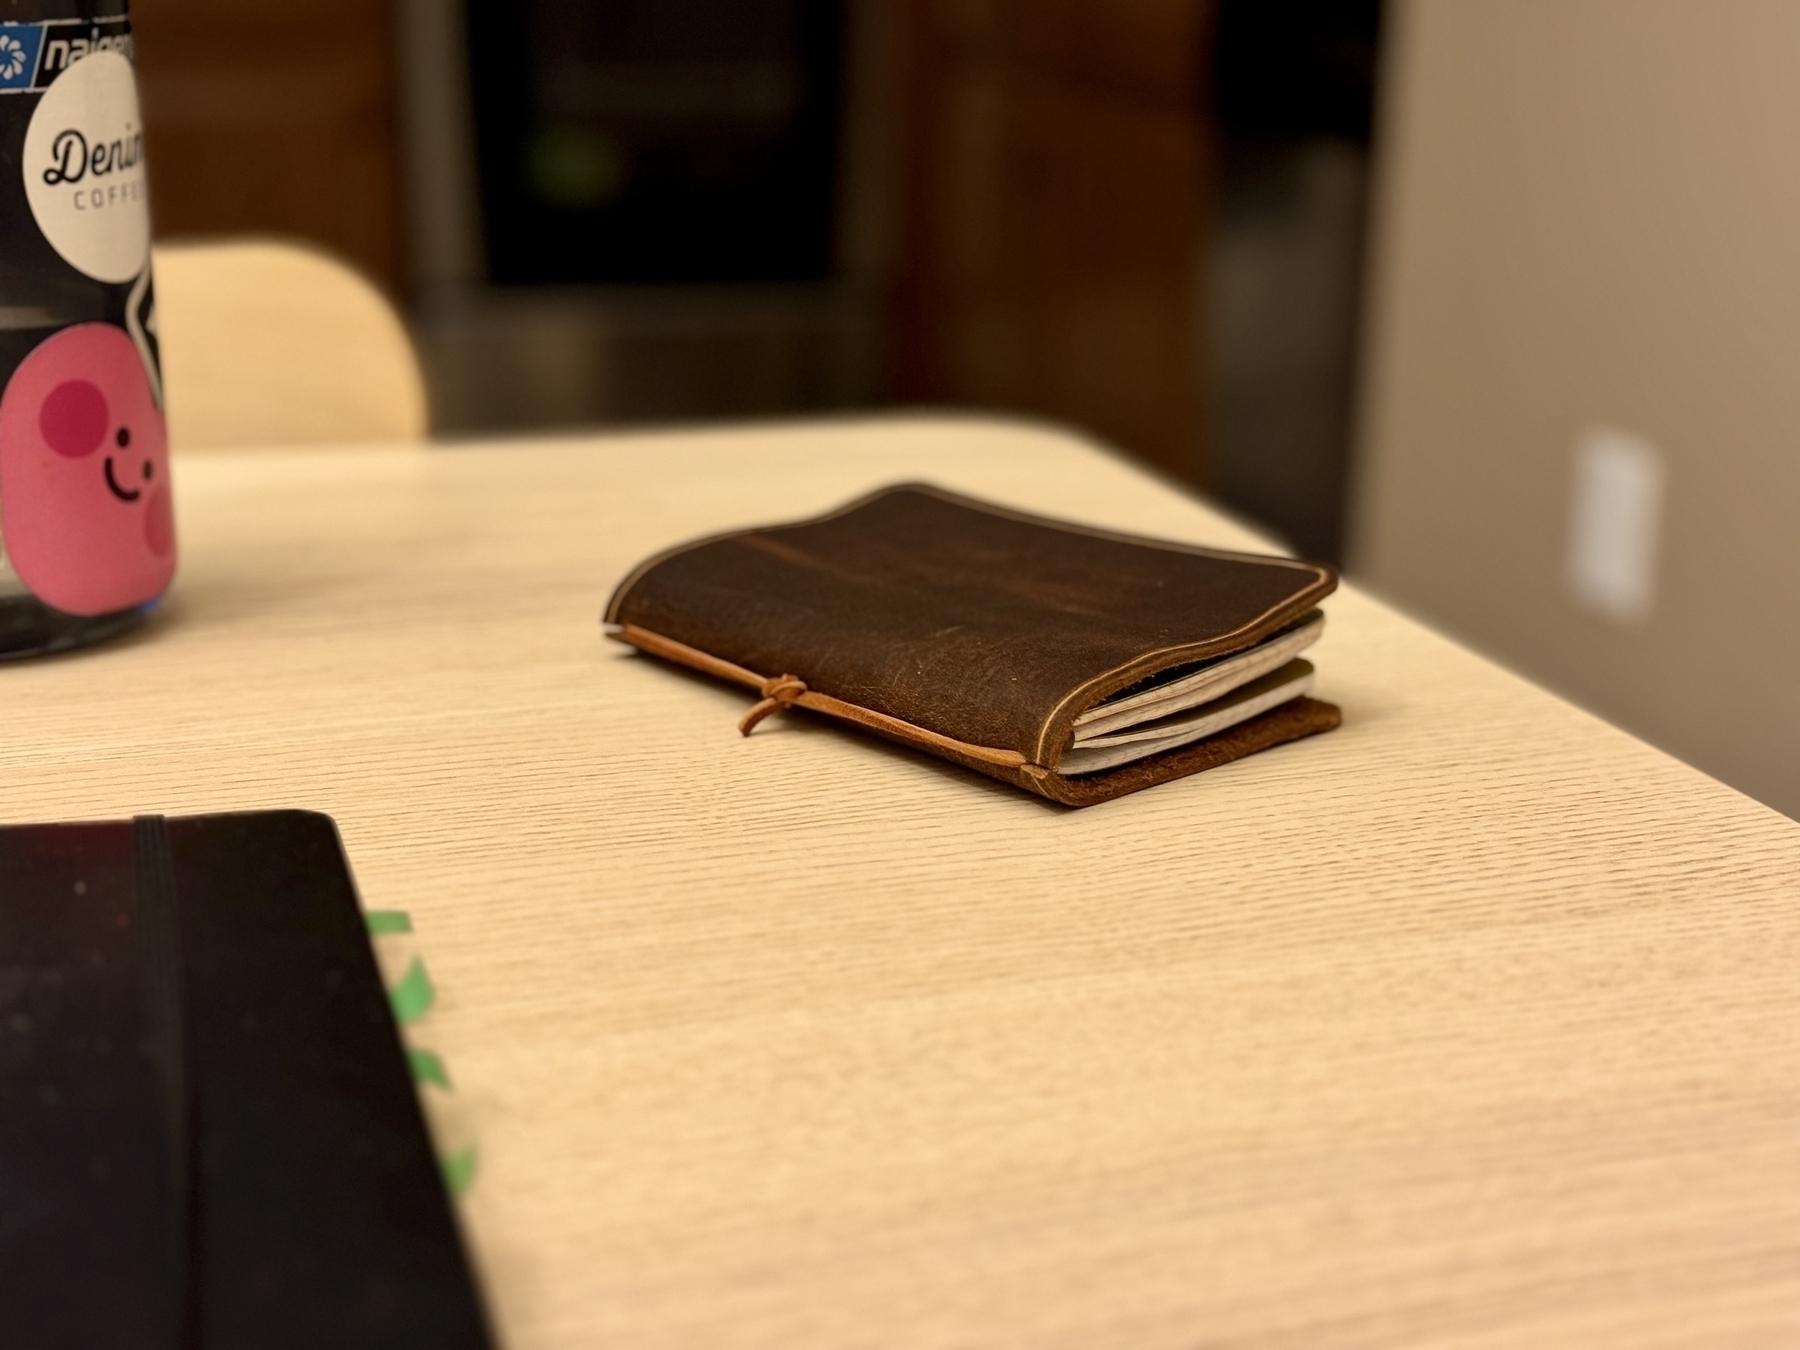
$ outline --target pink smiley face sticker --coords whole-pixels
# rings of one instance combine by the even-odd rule
[[[41,601],[66,613],[92,617],[155,600],[168,586],[176,563],[165,422],[134,344],[123,330],[107,323],[72,326],[42,343],[21,363],[0,399],[0,532],[14,571]]]

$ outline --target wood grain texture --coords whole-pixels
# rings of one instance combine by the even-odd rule
[[[1023,426],[903,420],[452,449],[180,456],[175,468],[186,561],[167,613],[137,639],[70,659],[1,669],[0,818],[8,822],[295,805],[339,818],[369,907],[410,910],[441,996],[432,1027],[483,1153],[468,1225],[512,1350],[576,1347],[1223,1347],[1776,1346],[1800,1335],[1800,828],[1421,628],[1352,588],[1329,601],[1318,693],[1345,708],[1343,730],[1085,812],[1067,812],[925,758],[792,716],[745,741],[733,729],[749,697],[602,642],[596,618],[614,580],[650,551],[708,531],[808,515],[889,481],[923,478],[1046,513],[1203,543],[1253,547],[1248,532],[1078,441]]]
[[[275,234],[303,238],[346,258],[395,294],[406,280],[395,18],[393,0],[150,0],[133,6],[137,69],[144,114],[154,221],[160,232],[177,235]]]
[[[1091,428],[1175,478],[1205,481],[1195,338],[1198,273],[1213,166],[1202,106],[1213,6],[1201,0],[1005,0],[996,4],[912,0],[895,8],[901,57],[904,220],[897,294],[896,381],[907,400],[1022,411]]]

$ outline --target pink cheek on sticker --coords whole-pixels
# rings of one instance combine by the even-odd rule
[[[159,558],[167,558],[174,548],[174,528],[171,494],[167,487],[157,487],[150,495],[144,525],[146,542],[151,552]]]
[[[8,561],[29,590],[51,607],[79,616],[109,613],[153,600],[169,585],[178,552],[164,426],[143,361],[127,333],[112,324],[76,325],[44,341],[17,367],[0,398],[0,518]]]
[[[40,429],[45,441],[58,455],[71,459],[84,457],[94,452],[105,440],[111,417],[106,397],[98,387],[87,380],[76,379],[62,382],[45,398],[39,417]]]

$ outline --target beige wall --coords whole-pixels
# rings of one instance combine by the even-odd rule
[[[1351,561],[1362,580],[1445,629],[1788,814],[1800,816],[1800,221],[1800,4],[1790,0],[1399,0],[1393,5]],[[1574,442],[1591,426],[1619,427],[1660,447],[1667,472],[1653,608],[1640,623],[1617,623],[1578,607],[1565,582]]]

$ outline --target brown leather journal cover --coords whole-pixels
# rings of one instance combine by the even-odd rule
[[[1040,518],[919,484],[889,487],[814,520],[735,532],[678,546],[641,564],[618,585],[605,613],[611,636],[652,654],[758,689],[765,698],[743,729],[771,710],[799,706],[853,723],[1067,805],[1084,807],[1338,726],[1339,709],[1307,697],[1298,699],[1206,739],[1103,772],[1073,776],[1057,772],[1079,714],[1154,674],[1243,651],[1296,622],[1337,586],[1336,572],[1326,565],[1143,539]]]

